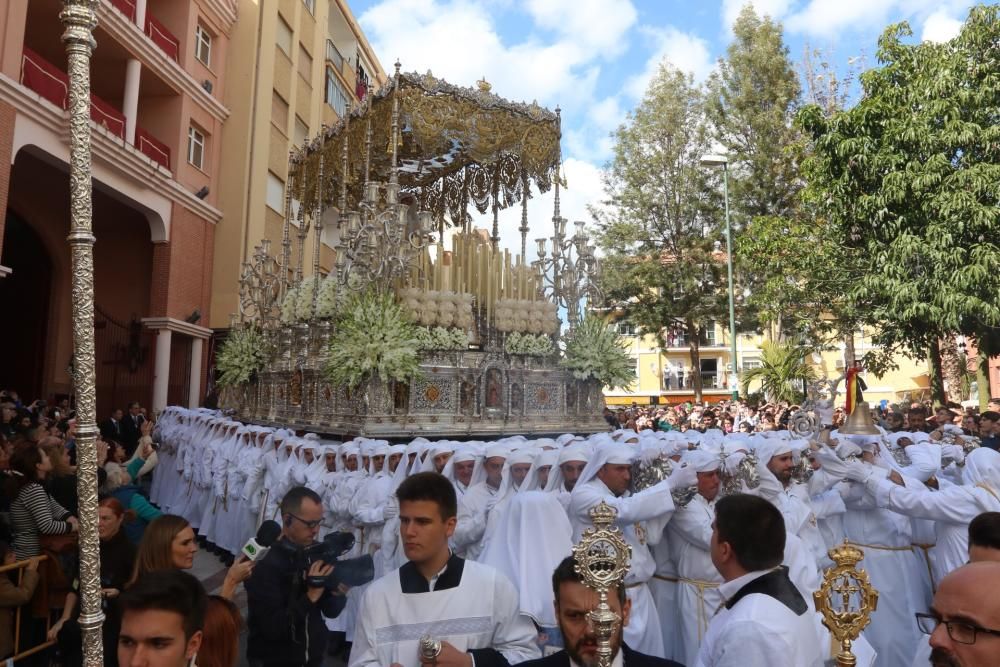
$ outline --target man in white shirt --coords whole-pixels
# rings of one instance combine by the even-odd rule
[[[715,505],[716,516],[711,539],[712,561],[725,581],[718,589],[726,602],[711,621],[698,655],[696,667],[821,667],[823,663],[822,644],[807,603],[789,577],[787,568],[782,566],[786,538],[784,518],[774,505],[759,497],[742,494],[735,494],[721,499]]]
[[[531,621],[520,614],[517,591],[508,579],[493,568],[460,558],[449,550],[449,541],[456,527],[457,502],[454,485],[440,474],[428,472],[411,476],[402,482],[396,492],[399,503],[400,538],[409,562],[369,585],[362,600],[348,667],[372,667],[433,665],[437,667],[504,667],[540,657],[540,652],[535,642],[537,634]],[[432,657],[421,654],[421,640],[425,636],[440,642],[440,650]]]

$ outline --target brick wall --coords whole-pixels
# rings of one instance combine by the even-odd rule
[[[208,326],[210,312],[212,265],[214,246],[214,226],[180,205],[173,204],[169,243],[154,244],[152,264],[152,281],[150,295],[150,316],[155,317],[165,316],[184,320],[196,309],[201,311],[201,319],[196,323],[200,326]],[[201,388],[199,394],[203,396],[207,369],[208,348],[211,341],[205,340],[203,346],[202,369],[198,380]],[[186,403],[187,397],[185,393],[182,403]]]
[[[12,151],[15,119],[16,113],[14,107],[4,102],[0,102],[0,257],[2,257],[4,231],[12,162],[13,158]]]
[[[151,316],[165,316],[184,320],[196,309],[200,310],[202,316],[198,324],[204,326],[208,323],[211,288],[212,262],[214,247],[214,227],[203,219],[178,204],[173,205],[169,243],[154,244],[150,309]]]

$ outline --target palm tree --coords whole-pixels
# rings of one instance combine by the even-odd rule
[[[816,369],[805,361],[805,348],[793,342],[776,342],[766,341],[761,344],[761,363],[759,367],[746,369],[741,374],[742,387],[747,388],[751,382],[759,381],[765,397],[770,401],[787,401],[794,404],[802,395],[800,388],[803,382],[809,383],[817,378]]]

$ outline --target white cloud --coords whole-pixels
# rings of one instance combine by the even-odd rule
[[[781,20],[789,10],[793,0],[723,0],[722,9],[725,28],[730,30],[745,5],[752,5],[759,16],[768,16],[775,20]],[[831,0],[818,0],[827,4],[832,4]]]
[[[517,43],[505,43],[494,25],[494,13],[503,8],[484,0],[385,0],[362,13],[359,21],[383,62],[392,62],[398,57],[406,70],[430,71],[456,85],[471,85],[485,75],[497,92],[505,98],[582,108],[590,101],[599,71],[597,61],[620,48],[624,35],[635,21],[635,11],[629,0],[576,0],[575,5],[568,0],[528,0],[525,9],[538,28],[555,32],[555,39],[544,41],[529,28]]]
[[[671,25],[659,28],[645,27],[640,30],[654,46],[652,53],[646,62],[642,72],[629,78],[624,87],[625,92],[634,99],[639,99],[644,95],[649,83],[656,74],[661,63],[665,60],[681,71],[692,74],[696,81],[704,81],[715,66],[707,41],[699,36],[681,31]]]
[[[945,9],[939,9],[927,17],[924,23],[921,37],[922,41],[943,42],[948,41],[958,35],[964,22],[951,16]]]
[[[611,96],[592,104],[587,110],[586,116],[577,127],[563,127],[563,142],[564,154],[590,163],[603,164],[612,154],[614,141],[611,135],[624,120],[626,111],[621,107],[618,97]]]
[[[787,22],[788,29],[792,31],[831,37],[844,30],[853,26],[871,25],[884,26],[890,10],[897,4],[897,0],[838,0],[834,3],[827,0],[812,0],[807,7],[789,18]]]
[[[953,17],[967,12],[972,3],[967,0],[838,0],[834,2],[827,0],[811,0],[806,7],[786,18],[786,26],[790,31],[825,38],[836,38],[849,30],[867,30],[874,27],[880,32],[890,22],[908,20],[914,28],[923,25],[923,39],[939,40],[948,38],[958,31],[961,21]]]
[[[600,167],[588,162],[572,158],[565,160],[563,165],[568,187],[560,190],[560,216],[569,220],[566,234],[570,235],[576,231],[572,223],[580,219],[592,227],[592,219],[586,207],[591,204],[597,204],[603,196]],[[537,249],[536,238],[550,238],[553,233],[552,223],[554,195],[553,190],[541,195],[533,188],[533,196],[528,205],[529,231],[527,235],[527,253],[529,262],[537,259]],[[510,250],[514,256],[520,253],[520,234],[521,210],[519,205],[500,212],[499,219],[500,246]],[[492,216],[473,214],[475,226],[492,231]],[[591,228],[590,235],[594,241],[594,234]]]
[[[526,10],[538,26],[551,30],[575,42],[581,42],[591,48],[604,52],[604,55],[620,53],[627,45],[622,37],[636,21],[637,13],[631,0],[525,0]]]

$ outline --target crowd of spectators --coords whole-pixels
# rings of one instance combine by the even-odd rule
[[[75,411],[69,399],[62,399],[52,406],[42,399],[25,404],[14,390],[0,390],[0,553],[8,564],[28,562],[25,567],[0,573],[0,660],[15,652],[14,608],[30,602],[21,615],[18,651],[49,641],[58,643],[58,648],[28,658],[18,664],[46,664],[54,658],[63,665],[80,664],[81,635],[76,620],[79,616],[77,539],[78,511]],[[136,549],[143,537],[144,527],[163,513],[149,502],[145,483],[157,461],[151,435],[153,424],[139,403],[131,403],[126,410],[116,410],[102,425],[97,439],[101,565],[101,586],[107,620],[104,626],[106,638],[116,640],[119,622],[114,601],[135,574]],[[105,664],[117,664],[112,655]],[[45,586],[35,586],[41,578]]]
[[[799,405],[783,402],[767,403],[757,406],[742,400],[725,400],[712,404],[687,402],[671,406],[640,406],[634,403],[629,407],[605,408],[604,416],[610,427],[616,429],[677,431],[719,429],[726,433],[739,432],[751,433],[787,429],[790,417],[800,409]],[[965,435],[979,437],[983,446],[1000,450],[1000,398],[991,398],[985,411],[952,403],[934,408],[929,401],[897,404],[881,403],[871,410],[875,424],[890,432],[917,432],[932,433],[947,425]],[[846,415],[842,406],[834,409],[831,427],[838,428],[846,421]]]

